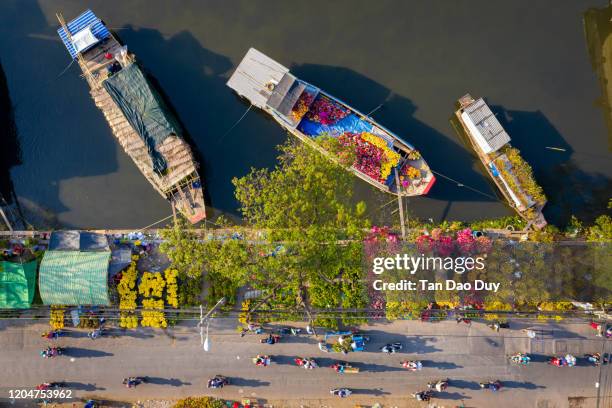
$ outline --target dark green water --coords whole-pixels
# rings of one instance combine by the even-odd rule
[[[420,149],[433,169],[487,194],[495,194],[472,155],[462,145],[449,123],[456,99],[467,92],[486,97],[533,168],[549,199],[546,216],[561,224],[572,212],[588,217],[602,211],[611,193],[612,168],[604,116],[596,101],[602,94],[590,63],[583,31],[583,13],[590,7],[605,7],[605,1],[482,1],[460,2],[386,1],[283,2],[221,1],[87,1],[41,1],[4,1],[0,3],[0,57],[10,93],[22,156],[2,154],[18,164],[11,167],[10,174],[18,198],[37,225],[45,223],[74,227],[142,227],[170,214],[170,207],[152,188],[117,144],[103,118],[88,95],[88,88],[76,64],[58,77],[71,60],[56,35],[55,11],[61,11],[68,20],[89,6],[109,25],[158,81],[193,140],[201,160],[210,214],[235,213],[236,205],[230,180],[254,167],[273,166],[276,146],[288,137],[262,112],[251,111],[231,133],[221,138],[247,107],[224,84],[248,48],[252,45],[292,69],[293,73],[366,112],[385,102],[373,117]],[[428,197],[409,200],[410,211],[421,218],[473,219],[511,214],[504,204],[440,178]],[[356,181],[360,198],[365,198],[375,219],[385,221],[395,205],[377,209],[393,198]],[[546,146],[564,148],[565,152],[549,150]]]

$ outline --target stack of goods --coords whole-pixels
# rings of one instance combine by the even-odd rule
[[[400,155],[396,152],[389,148],[385,140],[380,137],[368,132],[363,132],[358,134],[346,132],[338,138],[341,145],[347,149],[351,149],[355,151],[356,157],[353,167],[362,173],[379,182],[385,183],[393,168],[399,163]]]
[[[351,114],[350,110],[349,110],[336,103],[324,96],[320,96],[315,100],[306,117],[311,121],[325,125],[331,125]]]

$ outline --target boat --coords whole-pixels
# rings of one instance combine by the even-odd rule
[[[483,98],[474,99],[470,94],[466,94],[457,101],[457,109],[455,114],[470,145],[482,163],[485,169],[507,202],[521,217],[527,221],[527,228],[533,227],[537,229],[541,229],[548,225],[542,212],[547,200],[541,188],[534,179],[532,170],[528,163],[523,160],[518,150],[510,145],[510,137],[499,122]]]
[[[427,195],[437,179],[417,149],[364,114],[313,85],[297,78],[284,66],[254,48],[250,48],[226,84],[252,105],[266,112],[287,131],[351,171],[360,178],[382,191],[403,196]]]
[[[127,46],[122,45],[101,20],[91,10],[87,10],[67,24],[61,14],[56,15],[61,25],[57,31],[71,58],[77,61],[90,88],[90,94],[96,105],[102,112],[116,139],[154,188],[171,203],[174,215],[178,211],[194,224],[205,219],[206,215],[202,182],[198,173],[198,165],[186,140],[178,121],[137,61],[134,54],[128,51]]]

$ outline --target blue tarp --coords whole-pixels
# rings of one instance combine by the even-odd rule
[[[162,144],[165,139],[171,135],[180,136],[180,128],[176,120],[160,96],[150,84],[141,70],[136,63],[132,63],[102,82],[104,87],[121,110],[132,127],[140,136],[145,143],[155,171],[160,174],[164,173],[167,167],[166,161],[162,154],[158,151],[157,146]]]
[[[366,132],[370,132],[373,126],[369,123],[360,119],[356,114],[351,114],[331,125],[325,125],[310,120],[306,118],[303,119],[298,126],[298,130],[307,135],[316,137],[322,134],[327,134],[331,136],[337,137],[341,135],[345,132],[359,133]]]
[[[94,36],[99,40],[103,40],[111,36],[110,32],[102,22],[91,10],[87,10],[79,16],[67,24],[68,30],[72,36],[85,28],[89,26]],[[60,27],[57,31],[63,43],[73,59],[75,59],[77,54],[75,49],[64,31],[63,27]]]

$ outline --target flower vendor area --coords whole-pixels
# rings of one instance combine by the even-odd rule
[[[300,119],[297,130],[316,141],[326,150],[334,154],[343,165],[350,166],[361,175],[377,183],[384,189],[392,193],[419,194],[426,194],[434,177],[418,151],[386,130],[378,126],[367,118],[331,97],[319,92],[313,93],[310,88],[306,88],[291,111],[293,120]]]

